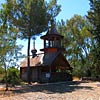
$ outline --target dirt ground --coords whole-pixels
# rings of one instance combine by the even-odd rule
[[[59,83],[41,84],[35,84],[28,86],[30,85],[18,86],[14,87],[16,88],[10,88],[10,90],[5,92],[1,89],[3,89],[1,84],[0,87],[1,85],[0,96],[0,100],[100,100],[100,82],[86,82],[78,81],[75,81],[71,82],[63,82]]]

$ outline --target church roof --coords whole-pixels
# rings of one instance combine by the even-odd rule
[[[54,28],[50,28],[47,32],[46,35],[42,36],[41,35],[41,39],[52,39],[52,37],[64,38],[63,37],[63,36],[58,33],[55,27]]]
[[[45,66],[43,67],[48,66],[53,66],[53,64],[54,64],[56,59],[58,59],[60,58],[58,57],[62,57],[60,59],[62,59],[63,59],[61,63],[62,63],[62,66],[64,61],[65,63],[64,67],[68,67],[70,69],[71,68],[68,62],[65,58],[62,53],[58,52],[55,54],[52,53],[51,55],[50,53],[45,55],[45,56],[42,54],[39,55],[33,58],[30,58],[30,67]],[[20,67],[27,67],[27,58],[26,58],[21,62]],[[58,64],[60,63],[58,62],[57,62]],[[57,65],[56,63],[55,67]],[[61,56],[59,56],[59,55],[60,55]]]
[[[59,34],[56,29],[55,27],[50,29],[49,29],[46,35],[51,34]]]
[[[35,58],[30,58],[30,67],[32,67],[39,66],[42,62],[42,60],[43,54],[39,55],[34,57]],[[21,62],[20,67],[27,67],[27,58],[26,58]]]
[[[44,66],[48,66],[52,65],[53,62],[59,53],[59,52],[55,53],[51,53],[45,54],[44,58],[43,56],[43,61],[42,65]]]

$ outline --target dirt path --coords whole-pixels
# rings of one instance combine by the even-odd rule
[[[66,82],[66,83],[50,84],[39,85],[25,86],[21,87],[17,87],[11,91],[6,92],[4,96],[1,92],[0,95],[0,100],[100,100],[100,83],[98,82]]]

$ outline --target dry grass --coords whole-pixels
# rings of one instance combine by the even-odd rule
[[[73,81],[79,81],[81,79],[79,77],[75,76],[73,76]]]

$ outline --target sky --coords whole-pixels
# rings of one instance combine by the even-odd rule
[[[89,4],[89,0],[58,0],[58,4],[62,5],[61,6],[61,11],[57,17],[56,16],[56,21],[63,19],[65,21],[68,19],[72,18],[75,14],[77,14],[83,16],[87,15],[87,12],[90,8]],[[38,51],[39,52],[40,52],[39,49],[43,48],[43,40],[40,40],[40,37],[36,37],[35,46]],[[24,54],[27,54],[27,40],[18,40],[18,44],[21,44],[25,46],[23,47],[21,52]],[[0,0],[0,4],[4,2],[6,0]],[[31,43],[31,50],[33,46],[32,40]],[[46,0],[48,1],[50,0]]]

